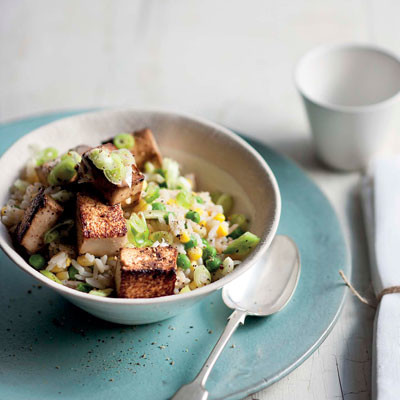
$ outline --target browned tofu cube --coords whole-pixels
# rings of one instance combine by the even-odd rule
[[[41,188],[38,192],[25,212],[23,217],[16,230],[16,239],[18,243],[26,249],[28,253],[35,253],[44,246],[44,234],[55,225],[63,211],[63,207],[48,195],[44,193],[44,188]]]
[[[127,248],[121,249],[115,276],[117,292],[120,298],[150,298],[171,295],[174,291],[176,276],[177,249],[171,246],[161,247]]]
[[[122,209],[120,204],[109,206],[101,202],[96,198],[79,192],[77,196],[76,214],[78,251],[80,254],[89,253],[98,256],[108,255],[110,256],[117,255],[119,251],[127,242],[127,228]]]
[[[135,157],[136,164],[140,170],[143,170],[144,164],[148,161],[152,163],[158,168],[160,168],[162,163],[162,157],[156,141],[151,130],[147,128],[140,131],[133,132],[133,135],[135,140],[135,144],[132,152]]]
[[[102,195],[108,204],[114,205],[120,203],[129,198],[131,198],[131,204],[134,205],[139,202],[143,184],[145,177],[139,170],[136,165],[132,165],[132,177],[131,186],[125,183],[118,185],[112,183],[106,178],[103,171],[95,167],[89,158],[88,153],[83,156],[85,160],[85,164],[89,166],[93,179],[92,184]],[[110,147],[107,144],[102,147]]]

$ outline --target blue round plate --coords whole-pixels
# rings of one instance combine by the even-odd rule
[[[223,304],[220,292],[216,293],[181,315],[161,323],[129,328],[107,323],[90,316],[67,302],[50,290],[39,286],[35,280],[17,268],[5,255],[0,254],[0,397],[6,399],[124,399],[168,399],[183,384],[193,380],[226,324],[226,319],[231,311]],[[338,273],[339,268],[349,272],[349,259],[346,244],[336,216],[328,201],[313,182],[294,164],[262,144],[248,140],[267,161],[275,174],[282,194],[282,213],[279,232],[293,237],[299,248],[302,261],[302,272],[297,290],[289,305],[281,312],[268,318],[248,318],[245,325],[236,332],[213,370],[207,385],[213,399],[238,399],[262,389],[283,377],[303,362],[323,341],[335,323],[343,302],[345,290]],[[41,125],[78,113],[77,111],[37,117],[0,125],[1,154],[18,138]]]

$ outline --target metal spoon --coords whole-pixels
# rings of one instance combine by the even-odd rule
[[[208,398],[209,393],[204,387],[213,367],[222,351],[239,324],[244,324],[246,316],[267,316],[277,312],[284,308],[291,298],[296,288],[300,273],[300,258],[296,244],[288,236],[276,236],[271,245],[266,259],[255,265],[239,278],[231,282],[223,289],[222,296],[225,304],[235,311],[228,317],[228,322],[225,329],[197,377],[190,383],[183,386],[177,391],[172,400],[204,400]]]

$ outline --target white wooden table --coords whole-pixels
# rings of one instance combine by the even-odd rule
[[[108,106],[164,107],[201,115],[251,135],[293,158],[307,170],[333,203],[348,237],[353,259],[353,282],[364,294],[371,295],[367,252],[357,187],[360,176],[356,174],[339,174],[324,169],[315,161],[302,106],[293,86],[292,71],[296,60],[309,48],[322,43],[337,41],[359,41],[377,43],[400,53],[400,30],[398,26],[400,2],[396,0],[300,0],[294,1],[272,0],[141,0],[85,0],[54,1],[50,0],[0,0],[0,122],[32,114],[68,108]],[[348,295],[342,315],[330,336],[304,364],[281,381],[249,398],[274,400],[287,399],[335,399],[358,400],[370,398],[371,338],[374,312]]]

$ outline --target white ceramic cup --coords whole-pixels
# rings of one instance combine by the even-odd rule
[[[394,132],[400,133],[399,119],[400,105],[400,61],[398,57],[385,50],[374,46],[353,44],[336,44],[317,47],[304,55],[298,63],[295,72],[295,82],[304,102],[314,140],[317,155],[327,166],[343,170],[358,170],[364,168]]]

